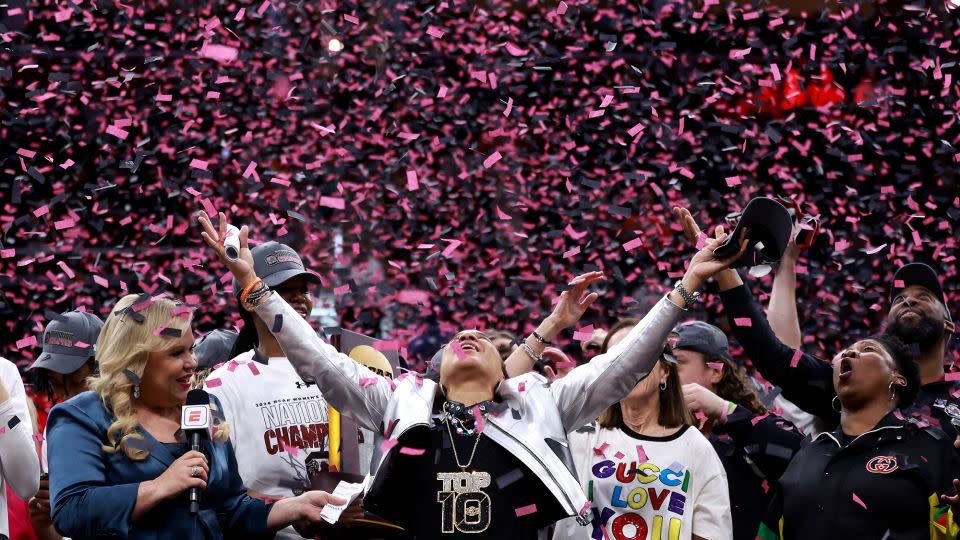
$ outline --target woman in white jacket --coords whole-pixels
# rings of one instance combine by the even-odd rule
[[[6,494],[5,486],[8,482],[13,492],[22,500],[28,500],[36,494],[39,488],[40,474],[40,465],[38,455],[32,438],[33,432],[31,418],[27,409],[24,387],[17,367],[10,361],[0,357],[0,538],[6,538],[9,534]]]
[[[203,237],[243,286],[240,300],[272,329],[288,358],[302,376],[314,379],[329,403],[361,425],[382,435],[385,454],[363,499],[366,508],[405,527],[411,538],[531,539],[544,537],[547,526],[570,515],[585,525],[589,520],[589,504],[575,476],[566,434],[592,421],[598,414],[627,395],[637,382],[646,376],[659,357],[664,341],[705,280],[689,271],[670,293],[662,299],[618,346],[551,384],[534,372],[506,379],[504,365],[493,343],[481,331],[460,331],[443,350],[439,384],[413,375],[393,381],[364,368],[320,339],[310,325],[255,275],[247,242],[248,228],[240,230],[240,258],[228,261],[221,239],[226,235],[226,218],[221,213],[219,232],[204,213],[199,219],[204,229]],[[724,238],[712,240],[696,255],[698,272],[706,272],[717,263],[711,252]],[[537,353],[528,347],[529,356],[535,361]]]

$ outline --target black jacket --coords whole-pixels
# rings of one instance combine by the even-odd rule
[[[753,540],[763,515],[772,499],[776,483],[801,445],[803,436],[791,422],[773,414],[758,415],[739,405],[728,417],[725,423],[714,426],[708,438],[720,458],[726,472],[730,498],[734,540]]]
[[[840,429],[830,433],[823,433],[799,451],[780,479],[774,498],[757,534],[757,540],[840,539],[886,540],[955,539],[959,528],[950,506],[939,502],[942,493],[953,494],[952,479],[960,476],[960,459],[947,436],[937,427],[919,427],[893,412],[884,417],[873,429],[851,440],[846,446],[841,446],[844,437]]]
[[[832,402],[836,394],[833,384],[833,372],[830,364],[801,351],[795,367],[790,366],[796,352],[778,339],[769,325],[764,314],[745,284],[720,293],[725,310],[731,319],[750,318],[750,325],[733,325],[734,335],[762,376],[772,383],[781,387],[783,396],[805,411],[821,418],[835,426],[839,421],[839,412],[833,409]],[[948,408],[952,404],[954,413],[960,417],[960,400],[950,394],[960,395],[960,382],[941,381],[923,385],[912,405],[904,409],[904,413],[926,423],[940,427],[952,441],[957,435],[956,427],[952,424]]]

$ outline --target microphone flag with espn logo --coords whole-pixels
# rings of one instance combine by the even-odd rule
[[[195,389],[188,392],[186,403],[182,409],[181,424],[181,428],[185,434],[195,431],[202,431],[206,438],[210,439],[212,427],[212,420],[209,402],[209,394],[203,390]]]

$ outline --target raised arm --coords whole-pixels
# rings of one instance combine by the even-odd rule
[[[522,345],[514,350],[505,362],[508,377],[515,377],[531,371],[534,367],[535,362],[531,354],[541,355],[549,342],[561,331],[574,325],[581,318],[583,314],[598,297],[597,293],[585,294],[587,288],[592,284],[604,279],[602,272],[590,272],[576,277],[570,284],[570,288],[562,292],[552,312],[534,331],[548,343],[544,343],[537,339],[534,332],[527,336]]]
[[[39,488],[40,474],[40,466],[38,456],[32,438],[32,423],[26,407],[26,398],[19,372],[13,364],[4,359],[0,359],[5,364],[0,381],[0,428],[4,428],[4,432],[0,433],[0,474],[17,496],[23,500],[28,500],[36,494]]]
[[[564,377],[556,381],[549,387],[557,402],[565,428],[569,432],[593,420],[606,408],[624,398],[640,380],[647,376],[661,354],[667,337],[678,321],[683,311],[689,307],[683,296],[675,288],[653,308],[630,332],[624,340],[607,352],[594,358],[588,363],[576,368]],[[691,294],[698,290],[706,280],[706,276],[712,275],[718,268],[729,264],[742,253],[747,244],[743,242],[739,253],[729,260],[718,260],[713,254],[713,249],[727,238],[720,229],[716,238],[707,241],[701,250],[693,256],[680,283],[685,290]]]
[[[380,376],[340,352],[320,338],[311,326],[277,294],[270,294],[262,297],[252,311],[271,329],[294,368],[302,377],[315,381],[326,400],[343,414],[371,430],[380,432],[386,405],[392,393],[393,384],[391,380]],[[245,225],[240,232],[240,254],[237,260],[228,260],[221,239],[225,238],[227,221],[223,213],[219,213],[219,231],[214,227],[206,213],[201,212],[199,220],[204,230],[202,236],[204,240],[233,274],[242,288],[249,293],[259,280],[254,271],[253,260],[248,244],[248,229]],[[241,300],[246,302],[247,294],[241,294]]]
[[[799,255],[799,250],[792,236],[778,267],[773,283],[767,313],[767,319],[776,336],[789,347],[799,349],[802,345],[802,336],[799,321],[796,299],[796,270],[795,266]]]

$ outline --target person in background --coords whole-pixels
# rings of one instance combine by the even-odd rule
[[[513,352],[518,348],[516,336],[508,332],[501,330],[492,330],[487,333],[492,340],[502,360],[506,361]]]
[[[168,298],[131,294],[119,300],[109,315],[95,347],[100,373],[89,383],[92,389],[54,407],[47,422],[53,523],[58,530],[76,540],[109,537],[140,539],[221,538],[227,537],[270,538],[279,529],[302,520],[316,522],[326,502],[341,504],[347,501],[318,491],[270,504],[248,497],[243,486],[228,437],[229,424],[215,421],[212,440],[203,442],[204,452],[194,451],[179,437],[181,413],[197,363],[193,353],[192,309]],[[199,514],[190,515],[184,494],[193,487],[202,490]],[[210,404],[213,416],[218,417],[219,405],[214,396]]]
[[[897,411],[908,406],[920,390],[920,377],[909,348],[893,335],[881,334],[857,341],[837,356],[833,361],[834,383],[840,415],[840,426],[832,432],[824,432],[799,451],[778,482],[773,500],[756,534],[757,540],[795,540],[804,539],[835,540],[855,538],[925,539],[938,540],[956,539],[960,530],[957,520],[960,503],[956,488],[960,485],[960,457],[943,431],[936,426],[920,427]]]
[[[238,332],[232,330],[216,329],[202,336],[197,342],[194,349],[194,353],[197,359],[198,365],[193,382],[193,388],[202,388],[204,382],[212,371],[231,358],[230,354],[238,337]]]
[[[761,518],[772,498],[774,486],[801,444],[803,436],[791,423],[766,409],[730,356],[727,336],[718,328],[701,321],[676,326],[670,339],[677,362],[680,381],[683,386],[683,395],[688,408],[702,420],[700,427],[719,457],[725,471],[729,490],[734,540],[753,540]]]
[[[22,500],[14,493],[9,484],[5,486],[7,499],[8,523],[10,540],[37,540],[37,536],[32,525],[27,501]],[[25,401],[30,418],[33,434],[42,432],[38,425],[38,413],[32,397],[28,392],[28,397]],[[40,442],[35,442],[36,451],[39,456],[41,447]],[[43,475],[41,475],[41,487],[43,482]]]
[[[959,436],[956,425],[960,425],[960,391],[960,381],[949,381],[945,379],[944,361],[950,338],[956,330],[938,275],[930,266],[920,263],[911,263],[902,267],[894,274],[890,289],[891,302],[884,332],[917,349],[916,361],[920,372],[921,386],[916,398],[902,412],[921,421],[939,426],[952,439]],[[727,268],[715,275],[724,309],[732,320],[740,319],[749,320],[749,324],[733,325],[734,335],[761,374],[768,380],[782,388],[784,396],[805,411],[821,418],[833,426],[839,422],[840,413],[834,404],[836,391],[832,383],[833,371],[829,364],[783,343],[772,330],[763,313],[736,270]],[[697,228],[687,209],[674,208],[675,213],[686,229]]]
[[[309,489],[310,483],[306,462],[308,456],[329,456],[329,406],[318,386],[312,380],[304,380],[294,369],[267,323],[255,317],[238,302],[243,287],[234,282],[234,292],[244,324],[229,353],[230,360],[212,371],[205,380],[204,388],[220,400],[226,420],[231,423],[230,439],[235,449],[241,478],[250,495],[265,501],[298,495]],[[252,254],[258,275],[306,319],[313,310],[312,289],[321,283],[319,276],[305,267],[298,253],[287,245],[270,241],[253,247]],[[360,453],[368,457],[360,473],[367,474],[373,443],[369,439],[360,447]],[[302,537],[291,526],[277,533],[279,539],[297,540]]]
[[[58,315],[44,328],[42,352],[28,368],[35,392],[46,394],[53,403],[68,400],[88,390],[88,379],[96,374],[95,346],[104,321],[90,312],[70,311]],[[41,475],[39,491],[28,503],[31,525],[39,540],[55,540],[61,538],[53,526],[50,515],[51,511],[47,457],[47,442],[44,436],[41,447]]]
[[[641,379],[626,397],[606,410],[594,425],[582,428],[569,436],[571,450],[582,486],[591,502],[592,528],[581,528],[569,520],[560,521],[555,528],[553,540],[651,538],[658,539],[667,537],[673,540],[706,539],[727,539],[731,536],[730,502],[724,468],[707,439],[693,427],[695,421],[684,402],[676,360],[668,345],[648,377]],[[620,321],[610,328],[601,347],[601,354],[620,343],[638,323],[638,319],[628,318]]]
[[[4,358],[0,358],[0,538],[10,536],[6,495],[8,485],[16,496],[22,500],[30,500],[39,490],[40,466],[34,441],[31,420],[26,403],[27,399],[22,379],[16,365]]]

